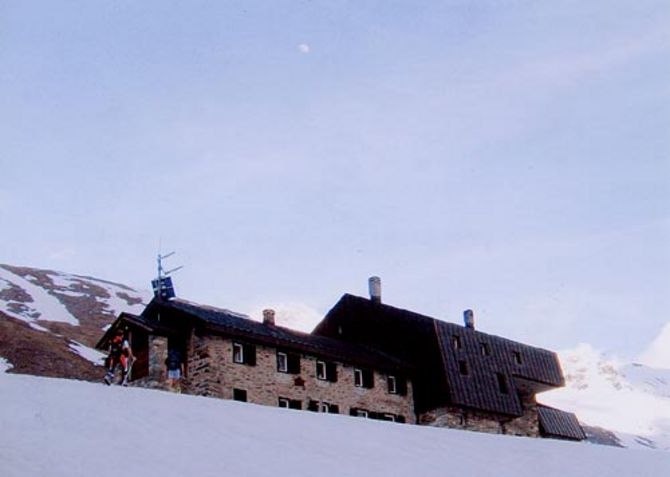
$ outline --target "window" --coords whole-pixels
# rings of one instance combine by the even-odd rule
[[[316,364],[316,373],[317,379],[322,380],[327,380],[327,374],[326,363],[323,361],[317,361]]]
[[[482,356],[490,356],[491,354],[491,352],[490,347],[488,343],[480,343],[480,348]]]
[[[357,387],[362,387],[363,385],[363,373],[361,369],[356,368],[355,370],[354,368],[354,385]]]
[[[299,400],[294,400],[287,398],[283,397],[279,397],[278,400],[278,407],[283,408],[293,409],[300,410],[302,409],[302,402]]]
[[[514,361],[517,365],[521,365],[522,363],[521,353],[517,351],[513,351],[512,354],[513,359]]]
[[[391,394],[398,394],[396,377],[392,375],[388,375],[387,380],[388,392]]]
[[[453,349],[458,350],[462,348],[462,344],[461,337],[457,335],[452,335],[452,345]]]
[[[246,364],[251,366],[255,366],[256,362],[256,349],[254,345],[240,343],[238,342],[233,342],[233,354],[232,358],[234,363],[242,364]]]
[[[300,372],[300,355],[283,351],[277,350],[277,371],[282,373],[299,374]]]
[[[238,389],[233,389],[233,400],[243,402],[247,402],[247,392],[246,390]]]
[[[233,343],[233,362],[238,363],[244,363],[244,348],[242,344],[238,343]]]
[[[316,360],[316,375],[317,379],[326,381],[335,382],[337,381],[337,371],[336,364],[331,362],[321,361],[323,360]]]
[[[372,371],[366,369],[354,368],[354,385],[357,387],[370,388],[374,387],[374,376]]]
[[[391,422],[395,422],[396,418],[397,417],[393,414],[387,413],[383,413],[379,415],[379,420],[387,421]]]
[[[500,373],[496,373],[496,375],[498,386],[500,393],[504,394],[508,394],[509,392],[506,376],[504,374]]]
[[[459,371],[461,375],[469,375],[467,363],[465,360],[459,360],[458,365],[459,363]]]
[[[351,408],[350,411],[350,415],[352,416],[368,418],[368,411],[364,409],[356,408]]]
[[[314,412],[328,413],[335,414],[339,414],[339,406],[335,404],[330,403],[323,401],[310,400],[307,409]]]
[[[288,358],[286,353],[281,352],[277,352],[277,371],[285,373],[289,372],[288,371]]]

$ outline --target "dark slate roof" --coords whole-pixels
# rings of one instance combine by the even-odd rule
[[[156,312],[176,312],[190,318],[201,327],[213,333],[235,337],[242,340],[305,353],[326,359],[373,368],[379,370],[407,372],[410,368],[406,363],[394,357],[371,348],[350,344],[330,338],[308,334],[279,326],[270,326],[250,319],[245,315],[223,309],[201,305],[184,300],[175,298],[170,300],[153,300],[142,314],[144,318],[153,321],[151,317]]]
[[[586,436],[575,414],[563,411],[550,407],[542,405],[538,405],[538,411],[540,427],[542,434],[549,437],[553,437],[576,440],[584,440]]]
[[[565,385],[557,356],[553,352],[443,321],[385,304],[373,303],[370,299],[345,294],[322,322],[316,327],[314,332],[327,334],[332,327],[328,321],[330,317],[340,316],[339,309],[343,309],[347,316],[355,316],[355,320],[372,320],[379,326],[384,326],[384,333],[394,333],[402,334],[401,340],[409,341],[418,339],[419,334],[412,336],[413,330],[430,328],[439,348],[450,402],[457,405],[510,415],[521,415],[523,411],[516,387],[517,379],[535,383],[540,387],[557,387]],[[497,373],[503,375],[509,392],[503,394],[499,388]],[[491,355],[485,356],[482,351],[482,342],[488,346]],[[464,361],[468,374],[462,375],[459,361]],[[457,350],[453,343],[453,336],[459,336],[460,346]],[[385,351],[396,355],[397,350],[392,350],[380,347]],[[521,365],[514,358],[514,352],[518,353]],[[419,366],[416,362],[409,361],[413,366]],[[420,339],[425,340],[425,331]]]
[[[556,355],[550,351],[530,346],[454,324],[435,320],[435,326],[443,356],[445,369],[447,374],[451,401],[455,404],[506,414],[519,415],[523,412],[515,385],[514,376],[550,386],[563,386],[563,379]],[[497,374],[502,375],[508,389],[507,393],[500,392]],[[460,370],[460,361],[465,363],[467,374],[463,375]],[[483,345],[488,346],[491,355],[484,355],[482,349]],[[521,363],[517,363],[513,357],[514,352],[518,353]],[[454,344],[454,337],[458,337],[460,344],[458,350]]]

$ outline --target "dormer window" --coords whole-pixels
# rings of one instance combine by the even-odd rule
[[[459,366],[459,370],[460,374],[465,376],[469,374],[468,369],[467,362],[464,360],[459,360],[458,364]]]
[[[509,392],[507,380],[506,376],[502,373],[496,373],[496,377],[498,385],[499,391],[502,394],[509,394]]]
[[[517,365],[521,365],[522,364],[522,360],[521,353],[517,351],[513,351],[512,354],[513,359],[514,361]]]
[[[460,336],[456,335],[452,335],[452,346],[454,350],[458,350],[462,349],[462,341]]]
[[[491,354],[490,344],[482,342],[480,345],[481,355],[484,356],[490,356]]]

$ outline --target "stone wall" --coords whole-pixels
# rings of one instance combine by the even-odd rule
[[[234,340],[215,336],[200,336],[194,335],[191,342],[188,362],[187,377],[184,381],[183,392],[227,399],[233,399],[233,388],[247,391],[247,402],[277,407],[279,397],[301,401],[301,408],[306,410],[310,400],[338,405],[340,414],[349,414],[351,408],[365,409],[372,412],[385,413],[401,416],[409,423],[415,423],[411,382],[407,386],[407,395],[388,394],[386,375],[374,370],[374,386],[369,389],[354,386],[354,366],[337,362],[337,382],[319,380],[316,376],[316,357],[302,354],[300,361],[300,374],[290,374],[277,371],[276,348],[256,345],[256,366],[234,363],[232,359]]]
[[[168,347],[167,337],[152,335],[148,335],[148,373],[145,377],[131,381],[131,385],[140,387],[157,388],[161,389],[165,388],[165,377],[166,379],[165,363]]]
[[[459,408],[452,406],[441,407],[421,414],[418,418],[418,424],[469,430],[499,434],[506,434],[518,436],[540,437],[539,424],[536,402],[527,401],[523,403],[523,415],[519,417],[511,417],[498,414]]]

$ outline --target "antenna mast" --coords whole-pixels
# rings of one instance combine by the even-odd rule
[[[155,298],[170,299],[176,297],[174,287],[172,283],[172,279],[169,275],[183,268],[183,265],[169,270],[164,269],[162,261],[172,256],[176,253],[174,251],[164,255],[159,253],[157,256],[157,262],[158,274],[156,279],[152,280],[152,286]]]

